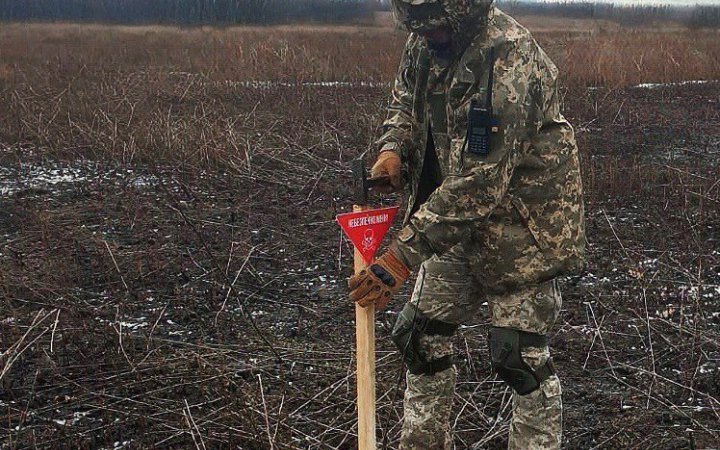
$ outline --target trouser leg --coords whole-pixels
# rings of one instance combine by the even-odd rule
[[[404,398],[404,419],[399,450],[448,450],[452,448],[452,436],[450,426],[450,419],[456,379],[456,367],[452,367],[434,374],[413,374],[408,371],[406,375],[407,385]],[[447,346],[452,352],[452,344],[450,338],[444,338],[447,342],[442,344],[436,340],[435,345]]]
[[[513,394],[513,414],[510,427],[509,450],[560,450],[562,439],[562,406],[560,381],[556,373],[543,380],[538,389],[526,395]],[[531,289],[527,289],[512,295],[489,298],[493,325],[543,335],[547,334],[557,318],[561,305],[561,297],[555,281]],[[523,360],[535,370],[544,366],[550,358],[550,351],[548,346],[536,347],[529,346],[522,349],[521,354]]]
[[[515,394],[513,400],[513,415],[511,421],[508,449],[513,450],[553,450],[560,449],[562,438],[562,405],[560,381],[556,373],[542,382],[539,389],[529,394],[523,396]],[[523,359],[533,368],[541,367],[550,357],[549,348],[529,348],[522,352]]]
[[[438,332],[438,328],[442,329],[444,324],[451,325],[454,332],[455,324],[460,324],[481,307],[477,302],[477,296],[471,295],[471,279],[465,258],[462,254],[462,247],[456,247],[440,258],[431,258],[421,268],[411,300],[405,310],[416,311],[425,319],[435,322],[436,332],[416,333],[418,352],[428,361],[442,362],[443,358],[451,358],[453,351],[453,339],[452,332]],[[431,370],[427,373],[411,373],[412,369],[406,374],[407,386],[404,398],[404,419],[399,450],[448,450],[452,448],[452,433],[450,421],[457,371],[453,365],[437,364],[437,371]],[[416,324],[425,325],[422,321],[415,320]]]

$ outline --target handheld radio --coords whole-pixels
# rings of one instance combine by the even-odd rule
[[[493,117],[492,100],[492,95],[494,64],[494,48],[491,46],[489,57],[489,69],[488,84],[486,92],[486,100],[484,104],[474,99],[471,102],[468,114],[467,143],[467,149],[471,154],[481,156],[488,156],[490,152],[490,134],[497,131],[498,121]]]

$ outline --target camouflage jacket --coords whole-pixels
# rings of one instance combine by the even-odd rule
[[[491,289],[506,290],[525,284],[538,282],[578,270],[584,263],[584,212],[578,153],[572,128],[560,112],[556,81],[558,69],[523,26],[493,6],[468,40],[466,46],[445,70],[435,65],[424,39],[413,33],[409,35],[394,86],[382,137],[378,142],[378,149],[397,151],[403,163],[408,204],[403,227],[396,242],[397,248],[412,267],[434,255],[440,255],[460,242],[476,248],[475,271]],[[487,104],[487,89],[492,82],[493,126],[489,141],[489,153],[485,156],[475,154],[467,149],[469,112],[472,104]],[[415,203],[430,129],[442,175],[442,183],[422,205]]]

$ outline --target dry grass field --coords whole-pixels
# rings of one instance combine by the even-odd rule
[[[353,315],[344,287],[352,256],[332,218],[351,204],[349,161],[370,148],[377,134],[404,37],[387,27],[174,28],[60,24],[3,24],[0,28],[0,447],[11,449],[146,449],[150,448],[355,449]],[[629,29],[605,23],[528,18],[527,23],[562,71],[564,110],[576,129],[581,150],[588,210],[589,270],[581,277],[564,280],[564,308],[550,339],[564,380],[566,449],[713,449],[720,439],[720,83],[720,35],[713,31],[690,32],[674,27]],[[454,414],[456,448],[505,449],[510,399],[507,389],[490,374],[486,344],[487,320],[481,316],[460,330],[457,343],[460,378]],[[395,449],[401,414],[401,363],[387,337],[398,309],[409,293],[404,292],[389,310],[378,315],[378,405],[380,438]]]

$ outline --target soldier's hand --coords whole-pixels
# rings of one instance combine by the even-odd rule
[[[402,187],[401,162],[399,155],[393,151],[389,150],[385,150],[379,154],[376,162],[371,170],[371,178],[388,177],[389,181],[389,184],[377,185],[372,188],[375,190],[382,193],[388,193],[400,191]]]
[[[349,279],[348,284],[350,291],[350,299],[364,308],[374,303],[377,310],[382,310],[401,287],[410,275],[410,271],[403,261],[395,254],[393,250],[389,250],[368,267]]]

